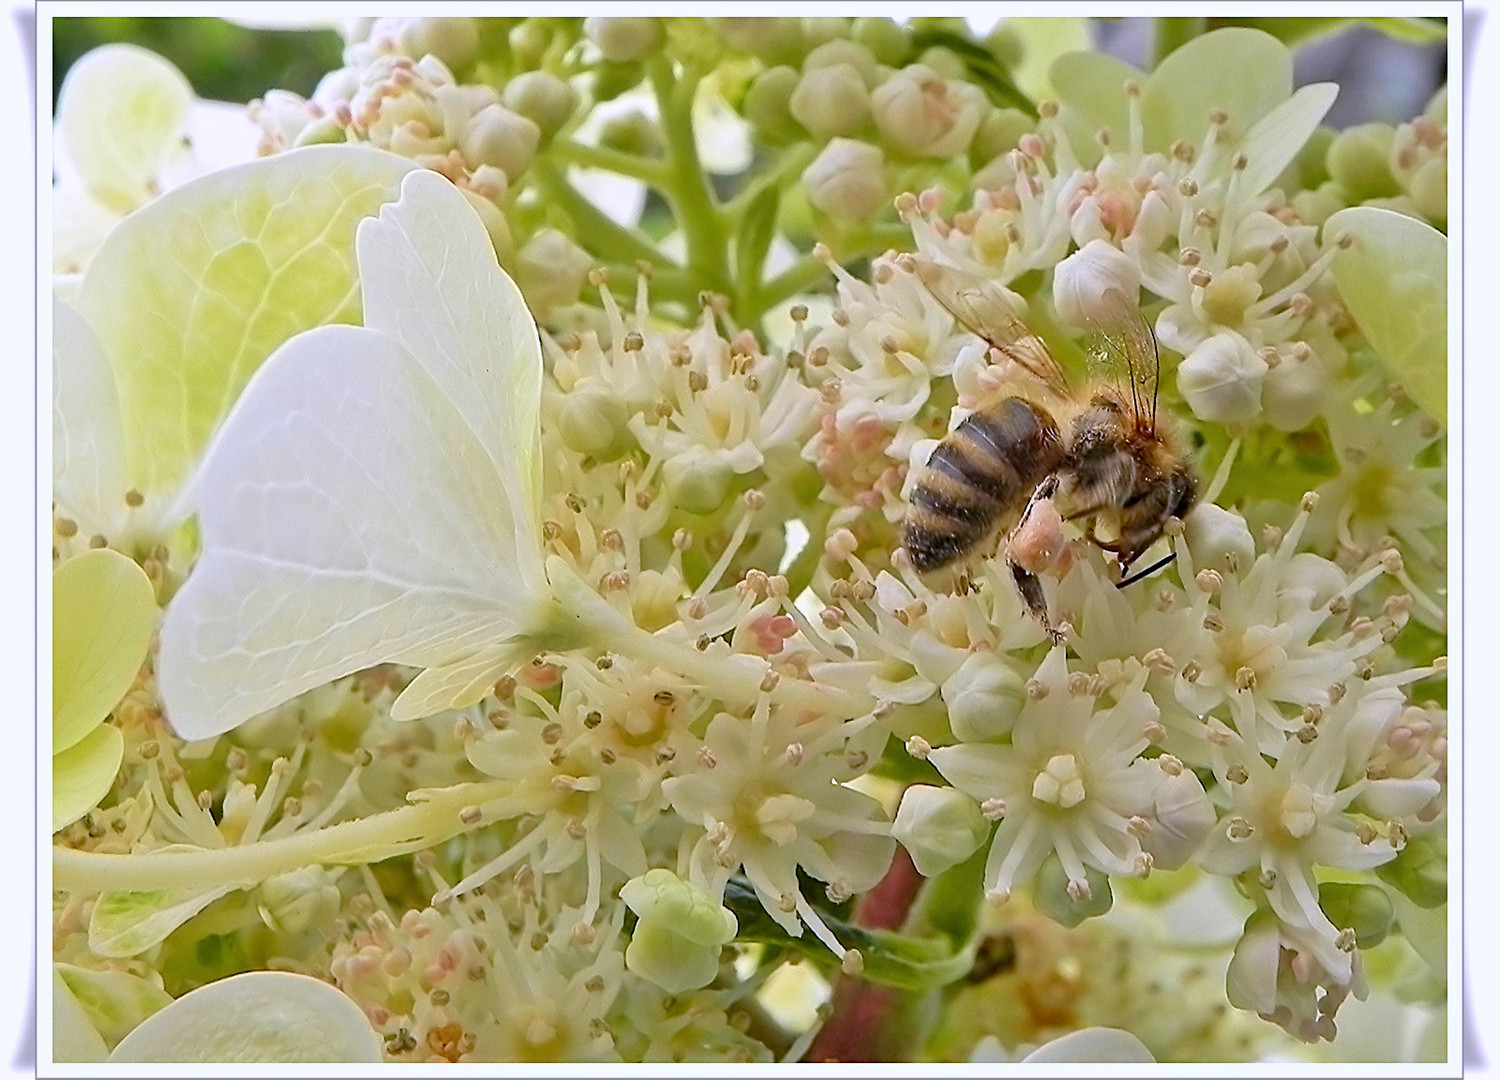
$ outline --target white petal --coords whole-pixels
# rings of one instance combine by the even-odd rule
[[[384,332],[407,347],[489,455],[517,513],[518,554],[533,561],[540,574],[540,414],[542,359],[536,326],[515,283],[501,270],[478,215],[453,185],[430,170],[416,170],[403,178],[400,201],[383,207],[378,218],[361,222],[357,242],[366,327]]]
[[[122,1040],[108,1060],[115,1062],[183,1062],[204,1063],[273,1062],[382,1062],[381,1039],[357,1005],[335,988],[313,977],[285,972],[254,971],[219,980],[188,993],[143,1022]]]
[[[1335,83],[1318,83],[1303,87],[1258,120],[1250,130],[1240,148],[1248,162],[1237,183],[1237,192],[1241,198],[1249,198],[1265,189],[1296,156],[1333,104],[1340,88]]]
[[[274,355],[254,378],[211,448],[197,482],[204,555],[169,608],[163,630],[159,674],[170,721],[189,740],[221,733],[307,689],[377,662],[395,661],[423,666],[460,660],[513,635],[541,578],[517,574],[509,500],[485,446],[407,350],[379,332],[333,325],[297,336]]]
[[[1156,1062],[1154,1056],[1137,1037],[1123,1030],[1104,1027],[1090,1027],[1053,1039],[1022,1059],[1022,1063],[1125,1062]]]
[[[89,324],[75,309],[59,300],[53,300],[53,497],[59,513],[76,520],[83,535],[117,536],[125,515],[124,446],[118,392],[109,361]]]

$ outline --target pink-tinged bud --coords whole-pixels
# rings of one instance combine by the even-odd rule
[[[1122,295],[1128,303],[1134,304],[1138,298],[1141,284],[1140,270],[1134,260],[1117,248],[1103,240],[1095,238],[1057,265],[1054,272],[1053,291],[1054,305],[1060,319],[1075,326],[1085,326],[1092,319],[1108,316],[1113,305],[1106,300],[1106,294],[1112,291]]]
[[[878,147],[852,139],[834,138],[803,173],[802,181],[809,200],[813,206],[835,218],[857,220],[869,217],[887,203],[889,196],[884,177],[884,156]]]
[[[1268,367],[1240,334],[1223,331],[1209,338],[1194,349],[1177,369],[1178,390],[1199,420],[1226,424],[1241,423],[1254,419],[1260,413],[1262,388]]]
[[[872,92],[872,114],[882,135],[892,145],[910,154],[938,158],[951,157],[967,150],[982,120],[991,109],[982,90],[970,84],[946,80],[926,65],[914,64],[900,70]]]

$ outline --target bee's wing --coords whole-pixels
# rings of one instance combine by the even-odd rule
[[[1096,311],[1086,319],[1085,348],[1093,374],[1113,384],[1124,399],[1131,403],[1136,430],[1154,431],[1160,363],[1155,334],[1137,306],[1118,291],[1113,289],[1105,292]]]
[[[913,258],[915,273],[932,295],[962,327],[1023,368],[1059,397],[1068,398],[1069,390],[1065,375],[1043,341],[1017,315],[1003,288],[988,278],[924,259]]]

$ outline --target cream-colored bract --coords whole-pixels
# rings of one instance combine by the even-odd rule
[[[187,739],[219,734],[305,690],[376,663],[398,662],[430,669],[392,709],[397,717],[413,717],[472,702],[506,669],[551,602],[540,546],[539,473],[540,348],[534,323],[516,286],[499,268],[483,225],[460,192],[437,174],[417,170],[403,180],[400,199],[359,226],[357,245],[365,327],[324,326],[290,339],[255,376],[209,450],[193,489],[204,553],[167,612],[158,671],[169,722]]]

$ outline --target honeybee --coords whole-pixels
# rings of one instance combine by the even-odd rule
[[[1088,338],[1094,380],[1076,395],[1046,345],[1015,313],[1001,288],[987,279],[913,257],[911,266],[932,294],[962,326],[1029,375],[1052,408],[1018,392],[995,391],[942,440],[913,480],[901,540],[915,570],[925,574],[959,561],[1003,525],[1012,525],[1006,540],[1006,559],[1023,602],[1054,640],[1061,639],[1049,618],[1039,576],[1064,548],[1062,521],[1087,518],[1085,538],[1117,557],[1122,587],[1170,562],[1172,554],[1133,577],[1129,567],[1161,537],[1170,519],[1183,517],[1196,498],[1197,482],[1175,434],[1156,417],[1159,359],[1154,336],[1135,304],[1116,291],[1107,292]],[[1112,539],[1096,536],[1096,526],[1104,526]]]

